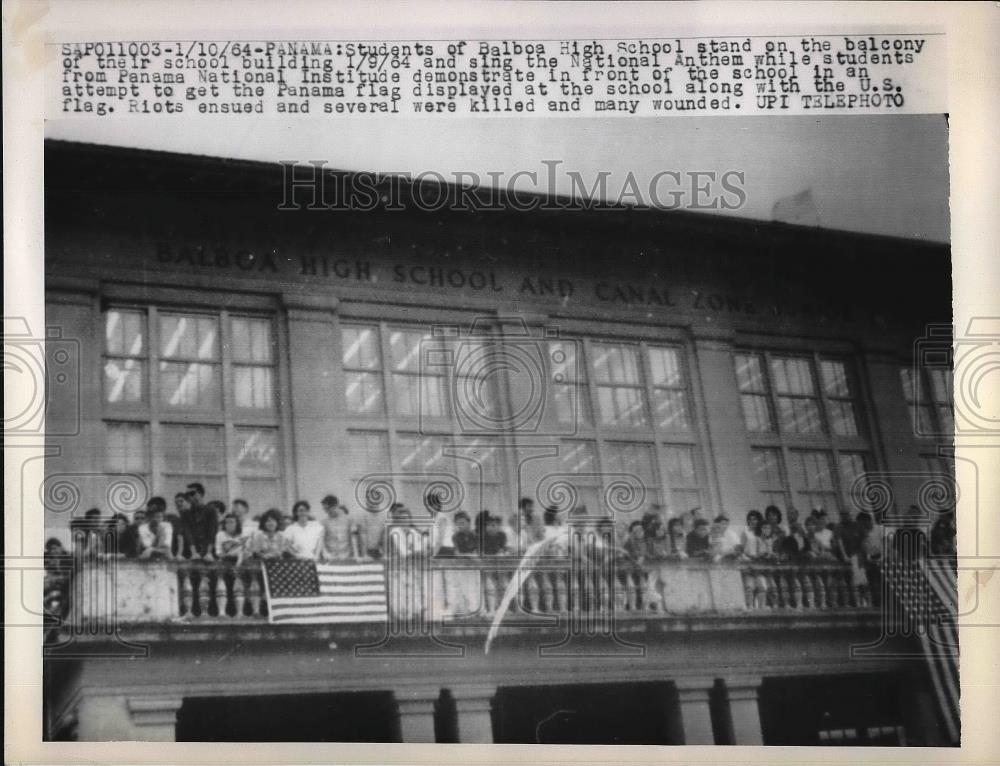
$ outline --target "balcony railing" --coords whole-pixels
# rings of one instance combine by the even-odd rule
[[[412,562],[421,572],[387,574],[388,619],[405,611],[407,618],[417,612],[434,621],[457,624],[493,616],[514,576],[521,582],[511,608],[521,617],[563,615],[613,615],[617,619],[652,619],[701,614],[823,613],[870,608],[871,598],[867,585],[853,581],[851,568],[838,562],[777,563],[669,561],[637,568],[618,566],[575,571],[566,559],[544,561],[528,574],[517,571],[518,557],[428,558]],[[121,559],[90,563],[76,571],[48,577],[46,585],[46,610],[69,626],[90,625],[90,634],[128,624],[171,623],[259,623],[267,621],[267,600],[259,562],[238,567],[214,561],[139,562]]]

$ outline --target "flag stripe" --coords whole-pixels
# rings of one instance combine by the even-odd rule
[[[386,591],[384,570],[381,564],[362,563],[354,564],[321,564],[308,560],[280,560],[265,562],[264,579],[269,623],[317,624],[330,623],[369,622],[387,619]]]

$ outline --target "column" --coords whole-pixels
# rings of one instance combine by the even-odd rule
[[[435,706],[440,694],[440,688],[425,688],[406,689],[395,692],[399,715],[401,739],[403,743],[432,743],[436,742],[435,729]]]
[[[726,688],[733,735],[735,745],[762,745],[763,741],[761,722],[758,701],[759,691],[762,679],[757,677],[726,678]]]
[[[752,457],[749,440],[744,427],[744,419],[734,365],[731,332],[709,328],[700,328],[695,333],[695,349],[698,379],[706,417],[706,427],[709,443],[705,445],[705,455],[710,464],[709,477],[713,468],[718,485],[721,508],[712,510],[723,510],[735,521],[741,520],[747,508],[748,489],[755,490],[755,477],[752,470]]]
[[[173,742],[176,738],[176,716],[182,702],[182,698],[129,698],[117,695],[84,696],[77,708],[79,741],[162,741]]]
[[[710,691],[714,683],[713,679],[701,678],[690,678],[688,679],[678,679],[674,682],[677,688],[680,712],[679,730],[676,734],[681,734],[684,745],[708,745],[715,744],[715,740],[711,718]],[[671,739],[675,738],[675,733],[671,732]]]
[[[290,363],[286,373],[290,406],[283,414],[291,428],[285,439],[288,446],[284,461],[286,490],[291,496],[318,498],[343,485],[345,477],[337,468],[347,464],[347,455],[337,451],[346,443],[337,414],[342,408],[340,344],[335,331],[335,312],[339,303],[334,296],[317,296],[286,292],[283,297],[287,318]]]
[[[492,700],[496,693],[496,686],[452,687],[451,689],[456,708],[458,731],[458,742],[463,743],[493,743]]]

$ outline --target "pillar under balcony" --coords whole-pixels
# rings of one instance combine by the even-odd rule
[[[436,687],[402,689],[395,693],[398,709],[401,739],[405,743],[432,743],[436,742],[435,729],[435,705],[440,695],[440,689]]]
[[[758,700],[762,678],[750,676],[749,677],[729,678],[725,679],[726,693],[734,740],[733,745],[763,745],[762,730]]]
[[[680,735],[685,745],[710,745],[715,743],[710,704],[710,694],[715,679],[703,678],[683,678],[675,681],[678,696],[680,721],[671,722],[671,740]]]
[[[497,687],[490,685],[468,687],[452,687],[451,692],[455,702],[458,730],[458,741],[462,743],[493,743],[492,703]]]
[[[120,695],[87,695],[81,700],[76,710],[78,739],[83,742],[120,741],[175,741],[177,712],[183,701],[179,698],[128,697]]]

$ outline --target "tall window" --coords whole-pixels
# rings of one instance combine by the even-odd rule
[[[146,478],[153,493],[170,496],[192,481],[203,483],[210,498],[226,501],[237,496],[247,497],[255,512],[284,503],[279,412],[275,387],[275,355],[272,321],[264,317],[223,312],[187,312],[146,308],[114,307],[103,312],[105,333],[103,391],[105,427],[105,463],[107,470],[137,473]]]
[[[900,367],[900,375],[904,398],[909,406],[916,435],[951,435],[954,431],[953,398],[953,384],[951,370],[936,368],[915,368],[911,366]]]
[[[646,427],[648,422],[647,404],[640,375],[640,360],[637,347],[626,344],[593,343],[592,347],[594,376],[599,414],[602,425],[624,427]]]
[[[741,401],[744,422],[753,450],[753,466],[759,501],[765,505],[775,505],[784,510],[793,505],[801,511],[821,508],[834,515],[842,506],[852,510],[850,490],[856,479],[871,470],[868,445],[850,365],[846,359],[816,354],[781,354],[757,351],[744,351],[734,355],[734,365]]]

